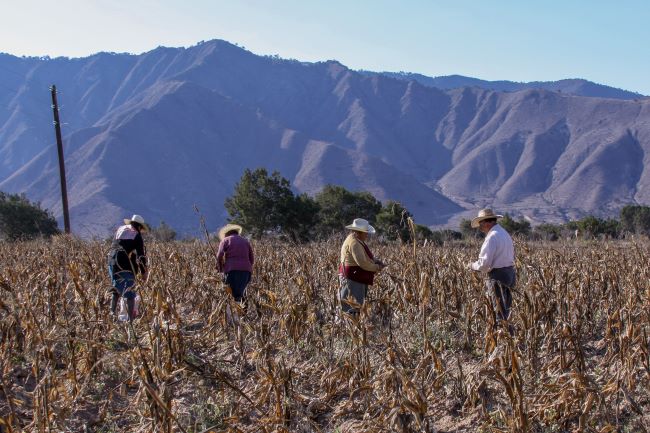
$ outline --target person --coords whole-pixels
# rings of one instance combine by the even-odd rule
[[[356,217],[351,224],[345,227],[350,231],[341,248],[339,271],[339,280],[341,285],[339,295],[342,311],[357,317],[359,313],[359,306],[363,305],[367,294],[368,286],[373,284],[374,275],[386,266],[383,262],[374,258],[366,243],[369,235],[375,233],[375,229],[364,219]]]
[[[124,224],[117,229],[108,255],[108,268],[113,288],[110,309],[113,316],[117,315],[118,300],[122,297],[126,299],[128,319],[133,320],[136,295],[132,288],[135,284],[137,274],[140,274],[144,282],[148,280],[147,258],[142,233],[147,227],[143,217],[137,214],[128,219],[124,219]]]
[[[516,282],[516,274],[514,264],[514,245],[511,237],[505,229],[498,224],[497,220],[503,217],[494,213],[492,209],[482,209],[471,223],[472,228],[477,228],[486,235],[477,260],[467,265],[471,270],[487,273],[486,286],[499,320],[508,320],[512,302],[511,292]]]
[[[254,256],[252,247],[249,241],[241,236],[242,226],[235,224],[227,224],[219,230],[219,236],[220,242],[217,255],[217,269],[224,274],[226,284],[230,287],[234,300],[240,303],[245,301],[245,296],[246,288],[251,279],[254,260]]]

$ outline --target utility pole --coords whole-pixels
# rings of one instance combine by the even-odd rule
[[[54,118],[54,123],[57,143],[60,177],[64,225],[65,233],[70,234],[70,225],[68,209],[67,191],[66,182],[63,148],[60,125],[59,114],[56,92],[56,86],[52,85],[50,89],[52,98],[52,106]]]

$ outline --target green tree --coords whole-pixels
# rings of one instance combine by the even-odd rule
[[[230,216],[232,222],[242,225],[255,237],[259,238],[265,233],[272,233],[285,236],[296,242],[303,242],[308,240],[313,236],[317,226],[319,205],[312,198],[305,194],[295,196],[290,188],[290,182],[281,176],[277,171],[269,175],[265,169],[259,168],[254,171],[247,169],[240,180],[236,185],[233,195],[225,200],[225,206]]]
[[[459,226],[459,229],[461,233],[463,238],[467,239],[478,238],[481,236],[481,232],[476,228],[471,228],[471,220],[467,219],[461,219]]]
[[[635,233],[636,231],[635,223],[634,221],[638,206],[632,205],[627,205],[621,209],[619,216],[620,216],[620,222],[622,230],[630,233]]]
[[[233,195],[225,200],[225,207],[229,214],[231,222],[242,225],[255,237],[260,237],[266,232],[281,233],[286,224],[286,215],[294,203],[295,198],[290,188],[290,183],[275,170],[270,176],[265,168],[259,168],[253,171],[246,169],[240,180],[235,186]]]
[[[621,230],[632,233],[650,235],[650,207],[646,206],[629,205],[622,208],[620,212],[620,226]]]
[[[604,235],[612,237],[617,237],[620,230],[618,221],[611,219],[605,220],[590,215],[577,221],[576,225],[578,230],[588,237],[595,237]]]
[[[433,234],[432,230],[428,227],[423,225],[418,224],[417,223],[415,227],[416,239],[419,240],[426,240],[431,239],[431,238]]]
[[[405,207],[398,202],[394,201],[388,201],[376,215],[376,222],[377,228],[387,239],[392,240],[400,239],[403,242],[408,242],[411,237],[408,220],[412,215]]]
[[[358,218],[363,218],[374,224],[377,215],[382,207],[381,203],[368,192],[351,192],[342,187],[333,185],[326,185],[321,192],[316,195],[315,200],[319,207],[318,216],[318,231],[321,236],[330,236],[332,233],[341,231],[347,225],[352,223],[353,219]]]
[[[58,229],[56,221],[49,211],[45,210],[40,207],[40,203],[33,203],[28,200],[24,194],[7,194],[0,191],[0,236],[4,239],[11,241],[32,239],[40,236],[47,237],[60,233]]]
[[[304,242],[308,241],[314,237],[317,230],[319,206],[315,200],[306,194],[302,194],[294,197],[291,204],[286,211],[286,224],[283,225],[283,231],[293,242]]]
[[[442,229],[444,230],[433,231],[429,239],[436,245],[440,246],[447,242],[454,240],[459,240],[463,238],[462,233],[453,230],[447,229]]]
[[[534,228],[533,232],[536,238],[539,239],[551,241],[555,241],[559,239],[562,235],[563,227],[562,225],[557,225],[549,223],[544,223],[539,225]]]
[[[515,221],[507,212],[503,218],[498,221],[501,226],[512,235],[518,234],[516,235],[528,236],[530,233],[531,226],[529,222],[522,218]]]
[[[650,207],[644,206],[639,206],[635,214],[634,219],[634,223],[635,233],[647,235],[650,235]]]
[[[163,242],[168,242],[173,241],[176,237],[177,233],[167,224],[163,220],[158,227],[152,227],[148,234],[151,237],[156,240]]]

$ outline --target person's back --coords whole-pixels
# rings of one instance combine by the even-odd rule
[[[233,297],[237,302],[241,302],[245,300],[246,288],[251,279],[254,261],[253,251],[249,241],[241,236],[242,227],[235,224],[228,224],[221,228],[219,232],[220,243],[217,255],[217,264],[218,270],[224,274],[226,284],[230,289]]]
[[[136,294],[132,289],[135,284],[136,275],[141,274],[145,282],[147,278],[147,260],[141,231],[147,228],[143,218],[139,215],[135,215],[130,219],[125,219],[124,224],[117,229],[107,257],[108,270],[112,285],[112,296],[110,308],[112,314],[116,315],[117,303],[121,296],[127,301],[127,315],[130,320],[135,316],[135,302]]]
[[[252,272],[252,266],[254,261],[251,247],[249,241],[238,234],[233,234],[223,239],[219,249],[219,258],[223,257],[223,260],[219,260],[222,267],[220,270],[225,273],[233,271],[243,271]]]
[[[480,255],[479,260],[480,265],[477,270],[488,272],[494,269],[514,266],[514,246],[512,238],[506,230],[498,224],[495,224],[488,232],[484,241]]]
[[[117,271],[123,270],[137,273],[139,267],[138,256],[145,256],[144,243],[141,234],[133,227],[129,224],[119,226],[116,232],[109,253],[109,264],[115,267]]]

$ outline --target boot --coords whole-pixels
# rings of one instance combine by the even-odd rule
[[[120,295],[113,291],[110,305],[110,309],[112,316],[116,317],[117,313],[117,308]]]
[[[129,318],[129,321],[131,321],[136,318],[134,316],[135,299],[129,298],[126,299],[127,305],[127,310]]]

